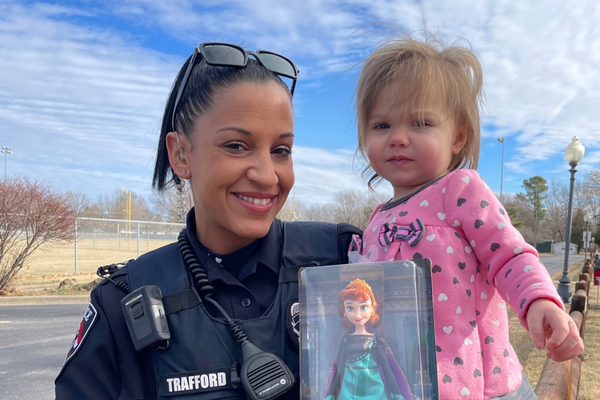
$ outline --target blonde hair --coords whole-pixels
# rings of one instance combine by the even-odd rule
[[[452,156],[448,171],[466,167],[476,169],[478,164],[480,137],[480,107],[483,103],[483,70],[480,62],[467,43],[467,47],[460,46],[456,43],[447,46],[438,36],[426,32],[424,40],[418,40],[406,35],[399,36],[388,39],[367,58],[361,71],[356,93],[358,140],[357,154],[369,164],[363,169],[363,176],[372,170],[366,152],[366,136],[368,119],[380,92],[388,85],[397,85],[400,89],[396,95],[398,100],[404,104],[404,112],[411,109],[423,109],[423,105],[432,104],[441,105],[455,118],[456,128],[466,128],[467,141],[458,154]],[[368,182],[370,189],[382,179],[374,170]]]

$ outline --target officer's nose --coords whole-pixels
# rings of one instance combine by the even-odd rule
[[[263,187],[271,187],[275,185],[280,181],[276,173],[275,166],[272,159],[273,155],[268,151],[259,151],[256,155],[251,166],[248,171],[247,175],[249,179]]]

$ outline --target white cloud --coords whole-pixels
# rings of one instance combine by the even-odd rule
[[[143,184],[137,179],[135,171],[150,170],[163,105],[176,70],[176,64],[161,54],[144,49],[124,40],[123,36],[111,31],[75,25],[60,19],[65,15],[85,15],[79,11],[42,4],[23,6],[11,3],[0,6],[0,90],[0,123],[2,127],[2,143],[14,148],[9,164],[12,172],[38,177],[61,188],[85,192],[91,195],[99,194],[118,186],[142,192],[148,190],[148,184]],[[87,182],[81,175],[91,178]]]
[[[296,175],[296,200],[309,204],[330,202],[336,192],[346,189],[367,190],[366,180],[360,177],[360,164],[353,164],[355,152],[344,149],[330,151],[323,149],[294,146],[294,168]],[[377,191],[391,196],[391,189],[383,184]]]
[[[41,178],[60,187],[97,193],[111,192],[116,185],[140,192],[148,192],[154,150],[164,102],[184,54],[174,57],[147,49],[135,35],[119,29],[96,27],[98,17],[120,19],[153,33],[160,28],[165,36],[187,42],[190,48],[199,42],[220,40],[240,43],[248,48],[266,48],[287,55],[300,64],[303,85],[321,87],[327,74],[338,75],[366,57],[382,36],[378,27],[369,23],[386,20],[409,32],[422,29],[422,11],[429,29],[438,29],[450,39],[459,36],[467,38],[484,63],[487,105],[484,122],[495,127],[483,132],[484,137],[506,136],[520,146],[506,157],[505,169],[516,172],[539,166],[541,162],[562,155],[572,136],[578,135],[588,149],[580,170],[597,167],[600,131],[600,95],[600,2],[563,2],[426,1],[418,8],[410,1],[384,0],[311,0],[298,2],[229,0],[196,2],[191,0],[120,0],[80,3],[85,9],[41,3],[26,5],[9,1],[0,4],[0,144],[12,147],[8,169]],[[296,148],[297,196],[313,202],[327,201],[335,190],[366,185],[351,169],[352,149],[336,150]],[[310,118],[299,103],[296,116]]]
[[[514,156],[522,162],[544,160],[563,149],[575,133],[592,146],[597,146],[593,140],[600,132],[600,122],[593,116],[600,107],[600,99],[596,94],[600,89],[600,2],[566,2],[558,0],[541,2],[451,1],[425,1],[418,7],[412,2],[399,2],[395,0],[332,0],[293,2],[228,0],[201,7],[192,0],[182,0],[167,3],[157,0],[130,0],[123,3],[144,8],[146,17],[162,26],[165,31],[182,38],[189,38],[196,32],[203,31],[203,39],[226,36],[248,38],[250,47],[255,43],[298,57],[300,65],[305,59],[310,66],[303,69],[303,80],[318,77],[327,72],[340,73],[363,59],[382,36],[378,34],[380,27],[371,24],[375,22],[389,22],[408,32],[423,30],[423,19],[430,30],[438,30],[450,39],[461,37],[467,38],[484,63],[487,99],[486,122],[493,123],[499,130],[483,135],[517,135],[522,146]],[[390,25],[385,33],[395,32]],[[320,65],[323,69],[315,69],[313,64]]]

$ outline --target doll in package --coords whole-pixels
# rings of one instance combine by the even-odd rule
[[[374,329],[378,328],[382,322],[379,313],[379,305],[370,286],[364,280],[357,278],[348,284],[338,295],[338,314],[342,318],[341,323],[346,333],[343,337],[330,373],[324,396],[326,400],[361,399],[398,399],[413,400],[409,385],[402,370],[396,361],[391,350],[382,337],[374,333]]]
[[[396,399],[413,400],[434,400],[438,399],[437,390],[435,346],[434,342],[430,267],[429,260],[406,260],[388,262],[351,264],[302,269],[299,274],[300,332],[300,387],[302,400],[392,400]]]

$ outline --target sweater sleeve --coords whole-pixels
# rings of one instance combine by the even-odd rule
[[[477,257],[478,262],[490,285],[495,286],[502,298],[508,302],[518,315],[521,324],[527,329],[526,316],[529,305],[534,301],[542,298],[552,300],[564,311],[564,306],[546,269],[539,259],[537,251],[525,241],[519,231],[512,226],[508,214],[495,195],[476,171],[464,169],[453,172],[447,183],[444,202],[447,223],[455,228],[466,240],[469,244],[468,252],[473,251]]]

